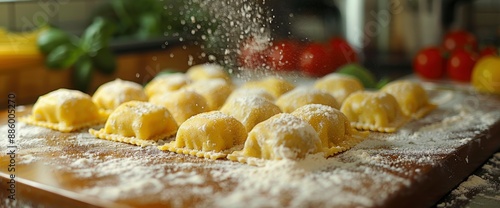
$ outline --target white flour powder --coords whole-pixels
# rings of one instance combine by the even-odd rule
[[[270,162],[265,167],[255,167],[225,160],[213,161],[159,151],[154,146],[140,147],[97,139],[85,132],[67,134],[55,132],[38,127],[29,126],[19,123],[19,131],[16,142],[19,147],[19,166],[41,163],[56,170],[71,174],[74,180],[90,181],[84,186],[74,188],[74,192],[107,200],[122,202],[135,201],[136,205],[165,202],[175,207],[190,205],[224,207],[284,207],[323,207],[346,206],[369,207],[381,205],[400,191],[410,187],[412,182],[425,174],[420,167],[438,165],[442,157],[471,142],[475,142],[475,136],[479,134],[488,135],[488,127],[500,119],[500,111],[482,112],[484,105],[499,105],[491,101],[482,102],[480,97],[456,94],[425,118],[407,124],[395,134],[371,133],[368,139],[346,152],[327,159],[317,155],[311,155],[301,161],[296,162],[283,160]],[[488,181],[472,175],[467,182],[452,193],[459,195],[466,189],[488,185]],[[432,95],[435,100],[443,100],[439,95],[450,96],[446,93]],[[1,139],[5,137],[6,127],[2,126],[0,130]],[[1,148],[7,147],[7,141],[4,139],[0,141]]]

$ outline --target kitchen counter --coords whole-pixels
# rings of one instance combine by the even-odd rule
[[[422,119],[408,123],[395,134],[373,133],[363,142],[348,151],[326,159],[314,155],[298,163],[283,161],[270,162],[266,167],[255,167],[225,160],[206,160],[158,150],[153,146],[141,147],[97,139],[89,135],[86,130],[75,133],[61,133],[41,128],[19,124],[17,141],[18,151],[16,163],[17,201],[2,200],[5,205],[35,204],[49,206],[110,207],[181,207],[206,206],[229,207],[241,206],[254,207],[270,206],[279,207],[287,206],[294,207],[427,207],[431,206],[452,207],[474,203],[481,197],[489,202],[497,202],[497,195],[478,194],[477,190],[493,191],[500,185],[496,182],[499,166],[497,152],[500,146],[500,98],[486,95],[472,94],[464,90],[451,90],[446,87],[431,84],[426,86],[433,101],[440,107]],[[7,189],[8,171],[3,168],[0,173],[2,191]],[[8,155],[1,155],[0,162],[4,168],[9,164]],[[18,117],[29,113],[30,108],[19,108]],[[481,175],[481,171],[472,174],[481,164],[487,176]],[[0,114],[0,123],[5,123],[6,113]],[[0,145],[5,153],[7,144],[4,139]],[[5,199],[7,192],[1,191],[0,196]],[[2,136],[6,130],[4,125],[0,132]],[[483,165],[489,157],[491,163]],[[438,201],[449,192],[448,197]],[[467,177],[468,181],[458,186]]]

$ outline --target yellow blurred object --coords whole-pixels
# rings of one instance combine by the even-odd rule
[[[472,77],[471,81],[474,88],[480,92],[499,94],[500,96],[500,57],[496,56],[489,56],[481,59],[477,62],[474,68],[472,73]]]
[[[28,32],[12,33],[0,27],[0,69],[10,69],[17,68],[39,64],[43,64],[43,56],[39,50],[37,44],[37,39],[39,34],[47,28],[44,27]]]

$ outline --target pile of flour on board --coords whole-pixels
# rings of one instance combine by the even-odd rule
[[[287,206],[295,207],[312,206],[317,207],[350,206],[370,207],[380,205],[397,192],[410,187],[412,182],[409,178],[421,177],[419,166],[436,165],[441,157],[474,140],[475,135],[487,133],[488,127],[500,119],[500,111],[483,112],[477,103],[485,103],[479,98],[474,98],[477,102],[472,102],[466,95],[454,94],[450,98],[446,91],[433,96],[433,100],[445,100],[440,107],[423,119],[409,123],[393,134],[371,133],[368,139],[344,153],[326,159],[317,155],[312,155],[301,161],[274,161],[261,168],[224,160],[213,161],[159,151],[153,146],[141,147],[97,139],[85,132],[66,134],[51,131],[43,128],[19,124],[17,143],[19,147],[20,165],[29,165],[35,162],[42,163],[57,170],[71,173],[79,180],[92,180],[89,184],[72,191],[110,201],[137,201],[140,205],[162,201],[176,207],[183,206],[194,198],[199,206],[235,207],[242,204],[248,207],[272,206],[276,207]],[[65,147],[58,143],[60,135],[66,135],[65,139],[76,152],[64,153]],[[2,125],[0,132],[3,139],[7,127]],[[7,140],[0,140],[0,146],[7,146]],[[61,155],[56,158],[51,158],[46,155]],[[499,103],[481,104],[483,105],[496,105]],[[413,169],[404,164],[412,164]],[[472,184],[476,184],[477,180],[473,179]]]

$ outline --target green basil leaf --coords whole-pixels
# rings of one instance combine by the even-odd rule
[[[157,74],[156,75],[155,77],[159,77],[160,76],[172,74],[177,73],[182,73],[182,71],[175,69],[164,69]]]
[[[362,83],[365,88],[376,88],[377,86],[377,80],[374,74],[366,68],[361,65],[354,63],[352,64],[347,64],[337,69],[336,73],[348,75],[352,76],[356,78]]]
[[[117,65],[116,60],[116,58],[112,51],[108,48],[104,48],[100,50],[99,50],[96,55],[92,58],[92,62],[94,67],[101,72],[105,74],[110,74],[114,73],[115,70]]]
[[[55,28],[49,28],[41,33],[38,37],[37,40],[37,45],[41,52],[45,54],[48,54],[58,46],[65,44],[67,44],[71,42],[69,34],[62,30]]]
[[[114,26],[105,19],[100,17],[94,19],[93,23],[85,30],[82,36],[81,45],[82,49],[89,54],[93,54],[97,53],[100,49],[108,47],[109,43],[114,31]]]
[[[138,38],[143,39],[145,39],[150,37],[154,37],[155,35],[160,34],[160,27],[161,25],[159,21],[159,17],[153,14],[149,14],[147,13],[142,15],[141,14],[139,21],[140,26],[138,31],[137,34]]]
[[[87,92],[90,86],[90,85],[92,78],[93,70],[92,61],[89,57],[85,56],[84,56],[75,64],[74,69],[72,75],[73,83],[75,88],[83,92]]]
[[[82,52],[74,45],[69,43],[67,44],[59,45],[48,54],[45,61],[49,69],[65,69],[70,67],[79,59],[82,54]]]

